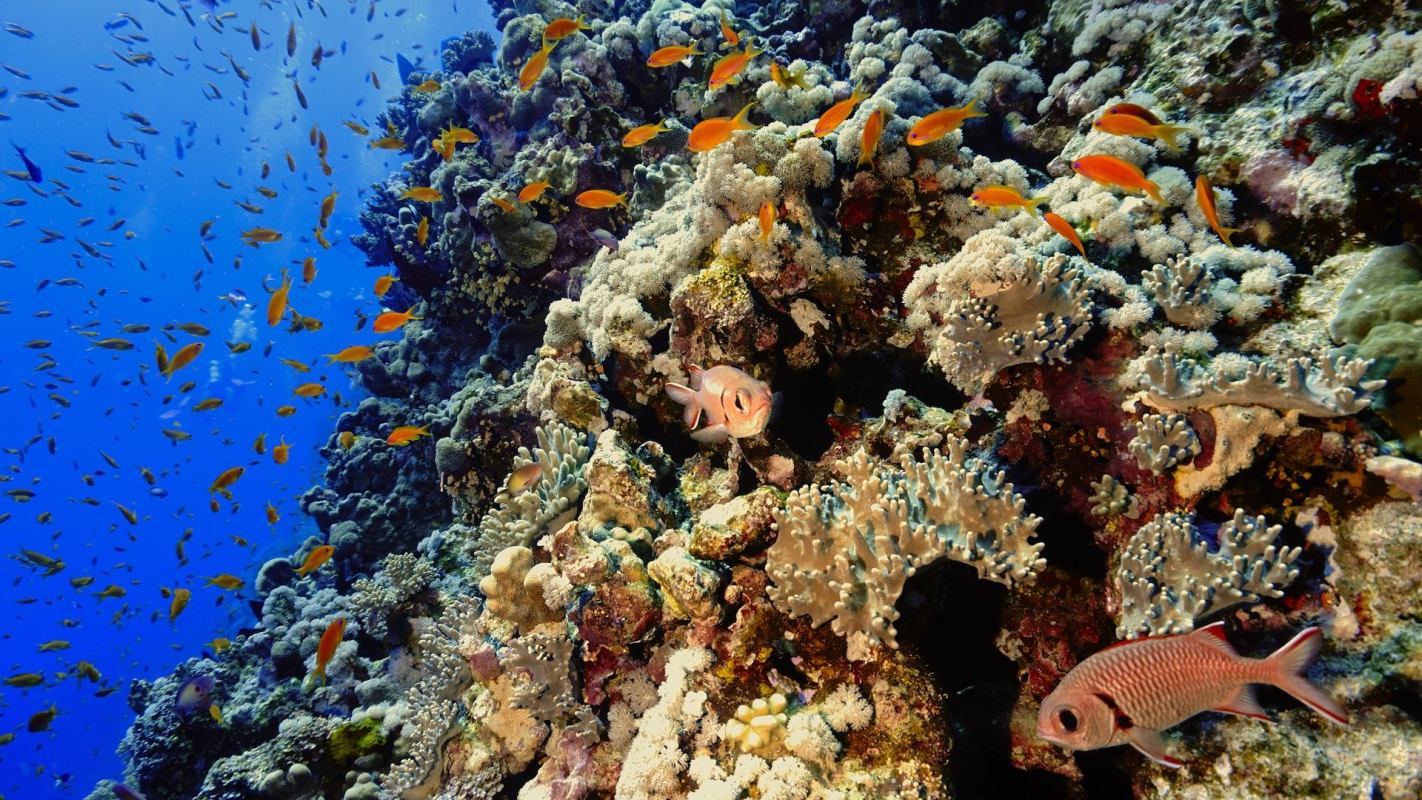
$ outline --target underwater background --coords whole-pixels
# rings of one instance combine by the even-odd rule
[[[0,795],[11,798],[647,798],[1413,798],[1422,793],[1422,260],[1422,8],[1408,2],[1038,0],[1021,2],[561,0],[59,0],[0,8],[0,306],[4,475]]]

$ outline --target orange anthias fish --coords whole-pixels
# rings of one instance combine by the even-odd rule
[[[1230,239],[1231,235],[1240,230],[1236,228],[1223,228],[1219,220],[1213,189],[1205,175],[1197,176],[1195,185],[1197,202],[1208,223],[1226,245],[1234,247]]]
[[[205,346],[202,342],[194,342],[185,346],[176,352],[167,363],[162,372],[166,379],[171,379],[172,375],[196,359]]]
[[[1134,165],[1115,157],[1106,155],[1086,155],[1077,157],[1072,163],[1072,167],[1075,172],[1099,184],[1121,188],[1129,192],[1143,192],[1156,202],[1162,205],[1166,204],[1155,183],[1147,179],[1142,171]]]
[[[744,438],[757,435],[765,429],[771,414],[773,399],[769,386],[735,367],[721,365],[704,370],[693,365],[689,367],[690,387],[674,383],[665,384],[667,395],[684,406],[683,418],[694,439],[704,443],[720,443],[729,438]],[[706,425],[698,427],[704,415]]]
[[[389,275],[383,275],[378,277],[374,285],[373,290],[374,294],[378,297],[383,297],[389,290],[397,278]]]
[[[665,121],[652,124],[645,124],[632,129],[624,136],[621,143],[624,148],[638,147],[649,141],[659,134],[668,130]]]
[[[170,623],[175,622],[177,618],[185,608],[191,597],[191,591],[186,588],[179,588],[173,591],[170,606],[169,615]]]
[[[424,247],[428,239],[430,221],[428,216],[423,216],[417,226],[416,231],[416,239],[419,246]]]
[[[585,22],[586,14],[580,14],[576,19],[562,18],[555,19],[546,25],[543,34],[545,40],[555,42],[581,31],[592,29]]]
[[[575,197],[574,201],[578,206],[590,209],[605,209],[619,205],[627,207],[627,197],[625,193],[618,194],[609,190],[599,189],[591,189],[582,192]]]
[[[861,152],[858,163],[861,167],[867,164],[872,165],[875,153],[884,128],[883,111],[877,107],[866,120],[861,137]]]
[[[303,577],[319,568],[329,561],[335,551],[334,545],[320,545],[312,550],[306,557],[303,564],[294,571],[299,576]]]
[[[420,186],[407,189],[400,195],[400,199],[411,199],[422,202],[435,202],[442,201],[442,195],[438,189],[426,186]]]
[[[734,48],[739,45],[740,37],[731,26],[723,9],[720,15],[719,24],[721,32],[725,41],[720,45],[720,49]]]
[[[527,91],[536,83],[546,69],[549,56],[557,42],[545,41],[543,46],[529,58],[520,71],[518,78],[520,90]]]
[[[227,590],[237,590],[245,587],[245,580],[234,575],[224,573],[213,577],[206,578],[206,586],[215,586]]]
[[[660,48],[652,53],[645,64],[651,68],[664,68],[681,62],[690,57],[703,54],[693,45],[673,45]]]
[[[304,259],[302,267],[303,284],[310,284],[315,278],[317,274],[316,261],[314,257],[309,256]]]
[[[1333,722],[1346,725],[1349,719],[1342,705],[1303,675],[1322,647],[1322,634],[1318,628],[1307,628],[1266,659],[1241,658],[1225,638],[1223,621],[1187,634],[1151,637],[1119,643],[1080,662],[1042,702],[1036,730],[1042,739],[1076,750],[1089,750],[1129,743],[1155,762],[1174,769],[1183,763],[1167,753],[1161,732],[1207,709],[1266,720],[1270,719],[1257,701],[1251,684],[1261,683],[1281,689]]]
[[[742,51],[730,53],[717,60],[714,65],[708,81],[708,88],[714,90],[726,85],[743,71],[751,59],[763,52],[748,44]]]
[[[758,218],[760,230],[760,235],[759,240],[763,243],[769,242],[774,229],[774,225],[776,218],[776,210],[773,204],[766,200],[760,208],[758,214]]]
[[[440,83],[432,78],[429,78],[413,88],[412,91],[419,93],[432,93],[436,91],[440,88]]]
[[[1185,127],[1166,123],[1152,122],[1138,114],[1128,113],[1106,113],[1092,124],[1095,129],[1110,134],[1157,140],[1161,141],[1171,150],[1179,150],[1178,136],[1188,131]]]
[[[279,465],[287,463],[289,459],[289,452],[291,445],[284,441],[284,435],[279,440],[279,444],[272,447],[272,458],[274,463]]]
[[[253,245],[254,247],[264,243],[274,243],[282,240],[283,236],[280,232],[273,229],[258,227],[242,232],[242,237],[245,243]]]
[[[285,314],[287,299],[291,289],[291,280],[289,274],[283,269],[281,286],[273,292],[268,304],[266,318],[269,326],[277,326]]]
[[[308,382],[295,387],[293,391],[295,395],[305,398],[313,398],[324,394],[326,390],[325,385],[318,382]]]
[[[806,82],[802,73],[791,74],[787,68],[782,68],[778,62],[772,61],[770,68],[771,77],[773,82],[784,91],[788,92],[791,88],[796,87],[808,91],[810,87]]]
[[[411,426],[407,425],[397,427],[387,436],[386,443],[395,446],[403,446],[423,436],[429,435],[429,432],[425,426]]]
[[[860,85],[854,89],[849,97],[835,103],[820,116],[816,122],[814,132],[817,137],[823,138],[831,133],[848,118],[859,103],[869,96]]]
[[[530,182],[522,188],[518,194],[518,200],[524,203],[528,203],[533,201],[540,197],[547,189],[551,187],[550,183],[546,181]]]
[[[970,197],[970,204],[994,209],[1005,208],[1019,208],[1034,216],[1038,214],[1036,206],[1047,201],[1045,197],[1026,198],[1015,188],[1003,185],[992,185],[976,190]]]
[[[493,203],[506,213],[513,214],[517,212],[517,206],[505,198],[492,195],[488,195],[489,199]]]
[[[733,117],[717,117],[706,119],[696,125],[689,134],[687,148],[693,152],[706,152],[729,140],[736,131],[754,130],[757,126],[747,121],[747,115],[756,102],[751,100]]]
[[[1052,229],[1072,243],[1080,253],[1083,259],[1087,258],[1083,243],[1075,229],[1069,222],[1059,215],[1051,211],[1043,213],[1043,219]]]
[[[308,683],[312,685],[324,685],[327,681],[326,670],[338,647],[342,643],[346,622],[344,618],[337,618],[330,623],[323,633],[319,641],[315,656],[315,663],[307,679]]]
[[[387,333],[397,330],[410,321],[423,318],[413,316],[414,306],[403,312],[386,311],[376,317],[371,329],[377,333]]]
[[[945,108],[927,115],[913,125],[906,137],[906,143],[910,146],[923,146],[938,140],[960,128],[965,121],[969,119],[988,116],[977,109],[977,99],[975,98],[964,106]]]
[[[514,470],[510,475],[507,482],[506,491],[510,493],[517,493],[526,489],[541,478],[543,467],[536,461]]]
[[[327,354],[326,356],[332,363],[357,363],[373,356],[373,350],[370,346],[354,345],[345,348],[338,352],[333,354]]]

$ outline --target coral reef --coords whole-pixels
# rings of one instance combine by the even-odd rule
[[[1419,304],[1422,191],[1419,11],[1401,3],[1055,0],[1039,3],[564,2],[493,0],[501,38],[474,33],[446,40],[431,92],[404,85],[377,121],[405,143],[400,169],[368,194],[356,242],[371,263],[398,271],[388,303],[421,313],[356,369],[369,397],[338,420],[322,481],[303,498],[318,533],[261,569],[259,620],[229,648],[132,688],[125,782],[150,797],[622,799],[1090,797],[1102,786],[1152,797],[1415,797],[1422,782],[1418,715],[1422,629],[1412,604],[1419,587]],[[1190,631],[1208,618],[1226,620],[1242,652],[1266,652],[1309,624],[1328,636],[1312,677],[1348,705],[1352,727],[1327,726],[1291,707],[1272,726],[1205,715],[1173,730],[1190,767],[1168,772],[1121,747],[1079,758],[1035,736],[1039,703],[1078,662],[1118,640]],[[694,441],[665,384],[686,383],[691,366],[733,366],[778,393],[778,412],[759,434],[717,443]],[[1185,130],[1178,143],[1100,130],[1104,114],[1138,106]],[[179,715],[172,697],[190,677],[210,680],[228,722]],[[1089,180],[1072,166],[1084,155],[1112,156],[1160,196]],[[517,81],[552,19],[584,15],[588,26],[558,40],[526,90]],[[977,116],[921,147],[906,137],[931,114],[976,101]],[[748,128],[693,153],[694,127],[751,104]],[[301,689],[323,629],[347,621],[324,686]],[[975,206],[972,193],[989,186],[1023,195],[1029,209]],[[321,543],[336,547],[331,568],[298,577],[292,564]],[[436,187],[426,241],[405,188]],[[707,86],[716,58],[752,53],[726,85]],[[396,425],[425,425],[433,435],[397,449],[382,442]],[[646,66],[653,51],[676,44],[702,53],[660,69]],[[478,135],[446,157],[432,145],[452,125]],[[595,188],[626,200],[596,209],[575,199]],[[664,122],[640,147],[620,145],[630,129]],[[843,121],[817,136],[820,115],[842,101]],[[549,184],[536,200],[512,202],[533,181]]]

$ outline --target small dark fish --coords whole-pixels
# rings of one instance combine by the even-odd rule
[[[21,38],[30,39],[34,38],[33,32],[15,23],[7,22],[3,24],[5,31]]]
[[[37,184],[43,182],[43,176],[42,171],[39,166],[32,161],[26,154],[24,149],[12,143],[12,146],[18,154],[24,165],[29,177],[30,181]]]

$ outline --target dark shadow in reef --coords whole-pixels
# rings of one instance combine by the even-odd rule
[[[1064,777],[1039,770],[1019,770],[1012,765],[1009,720],[1018,692],[1016,666],[995,647],[1006,591],[1001,585],[978,579],[974,568],[944,559],[922,568],[909,580],[897,605],[902,615],[896,624],[900,646],[919,655],[935,675],[953,742],[945,772],[954,800],[1013,797],[1067,798],[1084,796],[1078,786]],[[1102,798],[1115,798],[1118,794],[1101,794]]]

